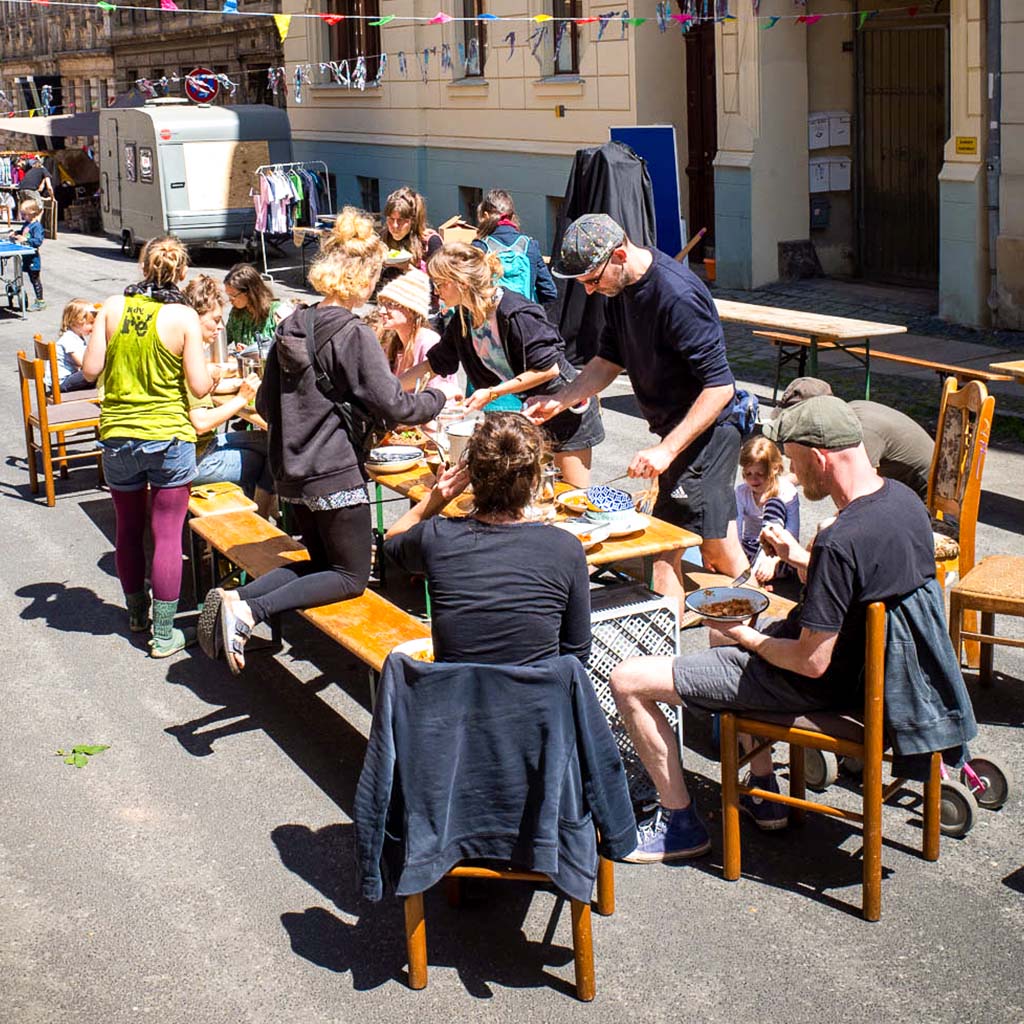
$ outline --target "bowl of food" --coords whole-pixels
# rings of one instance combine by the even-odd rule
[[[604,485],[598,485],[586,488],[585,495],[588,505],[587,513],[588,517],[598,522],[614,522],[618,520],[631,519],[635,515],[634,497],[629,491]]]
[[[366,460],[367,467],[379,473],[396,473],[411,469],[423,459],[423,451],[418,447],[407,445],[385,445],[371,450]]]
[[[433,642],[431,638],[421,638],[403,642],[393,647],[391,653],[401,653],[415,660],[425,662],[434,662]]]
[[[556,495],[555,502],[562,510],[574,514],[582,514],[592,511],[597,511],[596,507],[592,506],[588,500],[585,489],[573,489]]]
[[[749,588],[739,587],[719,586],[700,589],[686,596],[685,602],[687,609],[707,619],[723,622],[739,622],[747,620],[764,611],[770,602],[766,594]]]
[[[610,524],[596,524],[584,521],[576,520],[555,523],[555,527],[576,536],[587,552],[609,536]]]
[[[432,442],[420,427],[412,426],[401,426],[392,429],[384,439],[384,443],[388,445],[413,446],[423,448]]]

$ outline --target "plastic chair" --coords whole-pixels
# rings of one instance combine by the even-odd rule
[[[575,976],[577,995],[581,1001],[592,1001],[596,992],[590,904],[570,899],[571,910]],[[423,893],[417,893],[405,897],[404,906],[410,988],[417,990],[425,988],[428,980],[426,934]],[[450,904],[458,906],[459,879],[472,878],[506,881],[528,881],[544,884],[551,881],[544,873],[468,865],[457,865],[444,875]],[[598,867],[596,911],[604,917],[614,913],[614,875],[612,862],[600,857]]]
[[[39,494],[38,472],[36,458],[37,451],[42,458],[47,504],[50,508],[55,505],[53,437],[56,437],[59,470],[62,477],[67,477],[68,462],[95,459],[99,474],[99,483],[103,484],[102,451],[95,445],[98,439],[100,411],[96,404],[86,401],[63,402],[58,405],[49,404],[46,397],[43,360],[29,359],[24,352],[17,352],[21,389],[22,409],[31,492]],[[91,446],[88,450],[68,452],[68,446],[86,444]],[[71,436],[81,431],[90,431],[87,437]],[[35,408],[33,412],[33,390],[35,395]]]
[[[904,782],[899,778],[882,790],[882,763],[889,758],[884,753],[884,691],[885,605],[879,601],[867,606],[867,625],[864,709],[862,715],[843,715],[827,712],[809,712],[797,715],[721,713],[721,756],[724,878],[736,881],[741,874],[740,796],[745,793],[791,807],[791,821],[798,823],[806,810],[861,823],[863,836],[862,914],[867,921],[878,921],[881,910],[881,879],[882,805]],[[862,810],[857,812],[807,799],[804,770],[805,748],[857,759],[863,763]],[[759,751],[776,741],[790,744],[790,779],[788,796],[739,784],[739,770]],[[941,789],[939,752],[930,757],[929,781],[925,784],[922,854],[925,860],[938,860]],[[750,734],[766,740],[741,759],[738,753],[738,733]]]

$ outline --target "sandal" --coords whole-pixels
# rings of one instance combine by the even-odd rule
[[[225,596],[224,590],[220,587],[209,590],[204,599],[202,610],[197,621],[197,634],[199,645],[206,656],[212,659],[217,659],[220,655],[222,648],[222,639],[220,625],[220,608]]]
[[[236,617],[232,607],[234,602],[221,600],[219,618],[221,629],[224,654],[232,674],[237,675],[245,668],[244,651],[245,645],[251,634],[251,628],[248,624]]]

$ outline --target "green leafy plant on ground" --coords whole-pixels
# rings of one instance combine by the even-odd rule
[[[59,749],[55,752],[56,756],[64,757],[64,763],[79,768],[85,767],[92,756],[100,753],[110,747],[106,744],[96,744],[92,745],[80,744],[74,746],[69,750]]]

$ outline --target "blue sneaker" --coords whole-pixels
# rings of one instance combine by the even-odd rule
[[[653,814],[638,825],[637,848],[621,860],[632,863],[649,863],[691,858],[703,855],[711,849],[711,842],[706,829],[692,804],[686,809],[672,811],[659,806]]]
[[[761,830],[770,831],[785,829],[788,825],[788,807],[784,804],[745,794],[740,796],[740,809],[752,817],[755,823]],[[780,791],[774,772],[766,777],[761,777],[748,774],[744,784],[776,793]]]

